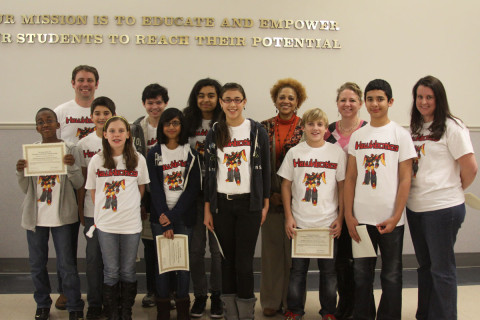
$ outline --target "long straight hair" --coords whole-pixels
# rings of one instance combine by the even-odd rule
[[[218,119],[215,139],[215,142],[218,148],[223,151],[223,147],[227,144],[230,139],[230,131],[226,122],[226,115],[223,109]],[[227,91],[233,90],[238,91],[242,94],[244,100],[246,96],[244,89],[240,84],[236,83],[226,83],[222,88],[220,93],[220,97],[223,98],[223,94]]]
[[[446,122],[447,118],[451,119],[458,124],[457,120],[459,120],[451,114],[445,89],[441,81],[435,77],[428,75],[428,76],[421,78],[412,89],[413,101],[411,112],[411,117],[410,128],[413,136],[420,136],[423,126],[424,120],[416,106],[417,92],[418,86],[424,86],[429,88],[433,91],[435,100],[434,120],[433,121],[429,128],[431,133],[430,136],[434,139],[438,140],[442,137],[446,129]]]
[[[201,126],[202,120],[202,113],[198,105],[198,96],[202,88],[209,86],[214,87],[215,91],[217,95],[217,103],[215,108],[213,112],[213,116],[211,120],[209,124],[210,129],[218,118],[221,113],[220,98],[221,85],[218,81],[210,78],[206,78],[198,81],[194,86],[192,90],[188,99],[187,106],[183,111],[185,118],[185,122],[186,124],[185,129],[188,130],[188,136],[191,137],[195,136],[195,131]]]
[[[110,124],[116,121],[122,121],[125,125],[129,136],[126,140],[122,154],[123,155],[127,170],[132,171],[137,167],[138,163],[138,158],[135,150],[133,146],[131,134],[130,126],[127,120],[120,116],[113,116],[107,120],[104,126],[103,132],[106,133]],[[103,135],[102,140],[104,163],[104,167],[108,169],[114,169],[116,168],[114,159],[112,149],[107,139]]]

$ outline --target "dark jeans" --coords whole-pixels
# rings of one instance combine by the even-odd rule
[[[50,297],[51,289],[47,270],[49,234],[51,232],[57,258],[58,271],[63,281],[63,287],[67,300],[66,306],[69,312],[83,310],[84,303],[81,299],[80,286],[80,282],[76,266],[74,262],[74,257],[72,247],[72,227],[70,224],[57,227],[41,227],[37,226],[34,231],[26,230],[29,253],[29,261],[31,269],[31,275],[35,289],[34,298],[37,304],[37,308],[50,308],[52,301]]]
[[[158,259],[155,259],[155,269],[156,291],[159,299],[163,299],[170,298],[172,273],[175,273],[176,285],[175,290],[177,299],[183,299],[189,296],[190,271],[175,271],[159,274]],[[191,241],[192,227],[185,226],[180,218],[173,228],[174,234],[180,234],[187,235],[189,240],[189,248]],[[151,223],[152,235],[155,237],[163,234],[160,224],[156,223]],[[155,252],[157,252],[157,248],[156,241],[154,241],[155,247]]]
[[[319,293],[319,297],[321,308],[320,313],[322,317],[328,314],[334,314],[336,310],[336,299],[337,281],[335,269],[335,258],[337,250],[337,240],[335,240],[334,247],[334,259],[316,259],[320,273]],[[290,278],[287,297],[287,306],[288,310],[296,314],[304,315],[305,313],[304,298],[306,290],[306,281],[310,260],[309,258],[292,258],[292,266],[290,272]]]
[[[71,238],[72,245],[72,249],[74,254],[74,258],[75,266],[77,266],[78,245],[78,237],[80,225],[80,221],[70,224],[70,225],[72,229]],[[60,294],[64,293],[63,289],[62,280],[60,273],[58,271],[60,269],[58,260],[57,259],[57,275],[58,285],[57,290]]]
[[[416,319],[457,319],[457,290],[456,267],[454,248],[457,234],[465,217],[465,204],[439,210],[426,212],[413,212],[407,208],[407,217],[417,260],[419,264],[418,273],[418,307],[416,315]]]
[[[217,235],[225,256],[225,258],[222,262],[222,294],[237,294],[240,299],[249,299],[254,297],[253,259],[261,221],[261,211],[249,211],[250,202],[249,199],[228,200],[218,197],[218,213],[213,213],[214,229]]]
[[[98,231],[94,230],[92,238],[87,237],[86,234],[94,223],[94,218],[85,217],[85,222],[84,233],[86,241],[86,267],[87,289],[87,299],[89,307],[102,307],[103,303],[102,291],[103,285],[103,263],[101,250],[98,238]]]
[[[147,282],[147,292],[157,294],[157,289],[155,285],[155,260],[157,259],[157,255],[155,253],[155,244],[153,240],[147,239],[142,238],[143,246],[143,257],[145,260],[145,275]]]
[[[373,294],[374,271],[377,258],[354,258],[354,265],[355,294],[354,315],[354,320],[375,319],[381,320],[385,319],[392,320],[394,319],[401,320],[402,298],[402,254],[403,248],[404,226],[398,226],[390,233],[384,234],[380,234],[375,226],[371,225],[367,225],[368,232],[375,250],[380,249],[382,262],[381,275],[380,274],[382,291],[378,312],[375,311],[375,306]]]
[[[190,250],[190,266],[194,295],[196,296],[206,296],[208,292],[208,286],[205,265],[205,257],[207,238],[207,232],[208,234],[208,241],[211,258],[210,279],[210,287],[213,292],[221,292],[221,263],[222,257],[216,240],[213,234],[205,229],[206,227],[203,222],[204,218],[204,202],[202,198],[197,198],[197,219],[196,224],[193,228],[192,238]]]

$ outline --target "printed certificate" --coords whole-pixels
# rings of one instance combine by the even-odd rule
[[[158,261],[159,269],[159,274],[172,271],[182,270],[189,271],[189,259],[188,236],[180,234],[175,234],[173,239],[168,239],[163,236],[156,236],[157,252]]]
[[[64,143],[43,143],[39,144],[28,144],[22,145],[23,149],[23,157],[27,162],[27,166],[24,170],[25,176],[35,176],[58,175],[63,175],[67,174],[67,166],[63,160],[66,153],[66,148]]]
[[[329,228],[314,228],[310,229],[295,229],[296,233],[292,240],[292,258],[333,258],[334,246],[334,240],[330,233]]]

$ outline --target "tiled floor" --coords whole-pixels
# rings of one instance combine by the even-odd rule
[[[36,307],[33,297],[33,286],[29,274],[1,273],[0,278],[0,320],[14,320],[33,319]],[[458,296],[458,320],[465,320],[480,319],[480,305],[478,298],[480,294],[480,268],[476,267],[458,268],[458,281],[459,285]],[[404,281],[402,319],[415,319],[415,315],[417,299],[416,270],[404,270],[403,275]],[[319,308],[318,293],[315,289],[318,284],[318,273],[313,272],[309,274],[305,320],[314,319],[320,319],[318,312]],[[139,291],[134,308],[133,318],[139,320],[156,319],[156,308],[141,308],[141,301],[145,292],[144,274],[138,274],[139,284]],[[56,310],[52,307],[50,320],[68,319],[68,312]],[[282,315],[270,318],[263,317],[259,303],[257,301],[255,319],[283,319]],[[375,295],[377,304],[381,293],[379,289],[378,271],[377,275]],[[56,288],[56,274],[50,274],[52,288]],[[255,279],[257,295],[258,296],[259,274],[255,274]],[[85,289],[85,274],[80,274],[82,282],[82,289]],[[176,319],[176,313],[172,310],[170,319]],[[51,298],[55,301],[58,295],[53,293]],[[210,319],[206,314],[202,319]],[[84,293],[83,298],[87,300]]]
[[[4,294],[0,296],[0,309],[2,312],[0,318],[3,320],[13,320],[34,319],[35,305],[31,294]],[[471,320],[479,318],[480,310],[480,305],[477,300],[480,294],[480,286],[459,286],[458,305],[458,320]],[[403,290],[403,302],[402,319],[415,319],[416,301],[417,292],[416,288],[408,288]],[[133,312],[133,318],[137,320],[152,320],[156,319],[156,308],[141,308],[141,301],[143,295],[138,295],[136,301]],[[317,292],[309,291],[307,295],[307,308],[304,320],[316,319],[320,319],[318,313],[319,305]],[[50,319],[53,320],[68,319],[68,315],[67,311],[59,311],[52,307]],[[255,319],[284,319],[279,313],[276,317],[270,318],[263,317],[259,304],[257,303],[255,315]],[[375,290],[375,297],[378,302],[380,292],[379,290]],[[171,313],[171,319],[176,319],[176,314],[174,310]],[[202,319],[210,319],[206,314]],[[56,299],[57,295],[52,295],[52,299]]]

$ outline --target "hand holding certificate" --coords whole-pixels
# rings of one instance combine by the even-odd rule
[[[330,233],[330,228],[313,228],[311,229],[295,229],[296,233],[292,238],[292,258],[333,258],[334,244],[334,240]]]
[[[156,239],[157,249],[157,253],[159,269],[159,274],[172,271],[180,270],[189,271],[189,260],[188,235],[176,234],[173,239],[169,239],[163,236],[157,236]]]
[[[25,177],[26,176],[62,175],[67,174],[67,164],[63,161],[66,154],[66,148],[64,143],[42,143],[40,144],[27,144],[23,145],[23,156],[27,164],[24,170]]]

